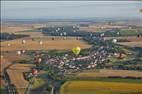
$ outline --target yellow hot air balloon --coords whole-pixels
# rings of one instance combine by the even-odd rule
[[[81,48],[80,47],[76,47],[72,49],[72,51],[75,55],[79,55],[79,54],[81,50]]]

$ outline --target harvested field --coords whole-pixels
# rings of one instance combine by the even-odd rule
[[[0,89],[4,89],[5,87],[5,82],[1,77],[0,79]]]
[[[142,47],[142,41],[138,41],[136,42],[119,42],[118,44],[124,45],[130,47]]]
[[[24,79],[23,74],[23,72],[29,71],[31,68],[31,67],[35,66],[31,64],[14,64],[14,65],[10,67],[7,71],[8,74],[10,78],[11,82],[12,83],[16,86],[17,90],[19,93],[20,94],[24,94],[25,91],[28,85],[28,82]]]
[[[113,39],[111,38],[118,39],[126,39],[131,42],[135,42],[142,41],[142,38],[134,37],[105,37],[105,39]]]
[[[22,44],[22,39],[20,39],[8,41],[1,42],[1,51],[15,51],[16,54],[16,51],[21,49],[30,50],[48,50],[52,49],[63,50],[69,50],[73,48],[73,47],[80,46],[82,49],[91,47],[91,45],[89,45],[85,42],[80,40],[73,39],[61,40],[50,40],[43,38],[45,39],[35,39],[34,41],[31,39],[26,39],[25,38],[26,42],[25,44]],[[43,43],[41,46],[39,43],[41,40]],[[11,44],[11,46],[8,46],[8,44]]]
[[[29,35],[31,37],[40,37],[44,35],[40,32],[34,31],[26,31],[24,32],[17,32],[14,34],[23,35]]]
[[[106,37],[106,39],[113,39],[111,38],[120,39],[125,39],[129,41],[130,42],[118,42],[118,44],[119,44],[131,47],[142,47],[142,38],[134,37]]]
[[[1,31],[3,33],[13,33],[27,30],[31,30],[32,28],[31,27],[19,26],[2,26]]]
[[[126,94],[141,94],[142,92],[142,84],[136,83],[126,83],[118,82],[120,83],[116,82],[109,82],[93,81],[67,81],[61,88],[61,94],[121,94],[119,93]]]
[[[9,25],[2,25],[1,28],[1,32],[4,33],[14,33],[23,31],[27,30],[31,30],[35,28],[45,27],[47,25],[43,24],[20,24],[22,25],[18,24],[18,25],[11,24]]]
[[[4,68],[8,67],[9,65],[14,64],[11,62],[16,61],[17,61],[25,59],[25,58],[28,59],[28,57],[24,56],[17,56],[16,53],[6,53],[4,54],[0,53],[2,54],[0,60],[0,66],[1,70],[0,71],[0,75],[3,76],[3,72]],[[3,79],[1,78],[0,77],[1,84],[1,88],[4,88],[5,87],[5,83]],[[16,72],[17,72],[17,71],[16,70]]]
[[[91,24],[91,25],[83,27],[82,26],[79,28],[81,31],[90,32],[100,32],[110,30],[114,28],[123,28],[127,26],[118,26],[120,25],[116,26],[105,24],[98,24],[100,25],[96,24]]]
[[[112,75],[112,77],[116,76],[125,77],[142,77],[142,72],[137,71],[123,70],[111,70],[103,69],[98,71],[92,72],[94,71],[90,72],[83,72],[78,74],[77,77],[89,77],[87,78],[92,77],[111,77]]]
[[[0,71],[0,75],[3,75],[3,69],[12,63],[9,62],[9,61],[3,58],[1,58],[0,63],[0,69],[1,67]]]

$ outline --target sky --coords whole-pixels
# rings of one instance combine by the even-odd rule
[[[38,18],[42,19],[61,19],[80,18],[120,18],[118,17],[125,18],[139,18],[142,16],[139,10],[142,8],[142,1],[1,1],[1,15],[2,19],[34,19]]]

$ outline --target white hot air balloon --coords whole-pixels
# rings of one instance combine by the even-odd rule
[[[63,36],[63,33],[60,33],[60,36]]]
[[[21,50],[22,54],[26,53],[25,52],[25,50]]]
[[[117,32],[117,36],[118,35],[121,33]]]
[[[41,45],[44,43],[41,41],[38,43]]]
[[[113,39],[113,43],[116,43],[117,41],[117,39]]]
[[[55,31],[58,32],[58,30]]]
[[[17,55],[21,55],[21,51],[19,49],[17,52]]]
[[[6,44],[8,45],[8,47],[12,45],[10,43]]]
[[[40,58],[39,57],[38,62],[41,62],[42,60],[42,58]]]
[[[58,28],[58,32],[60,29],[61,28]]]
[[[1,59],[3,59],[3,57],[5,56],[1,55]]]
[[[101,37],[105,36],[104,35],[104,33],[100,34]]]
[[[66,32],[63,33],[65,37],[67,34]]]
[[[22,40],[22,44],[25,44],[26,42],[26,40]]]

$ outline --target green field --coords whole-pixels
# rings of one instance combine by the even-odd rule
[[[122,29],[118,32],[120,32],[120,35],[127,36],[131,36],[136,35],[140,33],[142,33],[142,30],[140,29],[131,29],[133,30],[126,29]]]
[[[138,83],[121,82],[111,82],[107,81],[109,82],[105,81],[67,81],[61,88],[60,94],[61,93],[62,94],[142,94],[142,84]]]
[[[34,89],[38,88],[44,84],[45,82],[45,80],[41,79],[37,78],[39,79],[35,79],[35,81],[32,86],[32,89]]]

